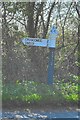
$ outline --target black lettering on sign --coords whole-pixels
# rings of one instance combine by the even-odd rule
[[[33,40],[36,42],[42,42],[42,39],[38,38]]]
[[[34,42],[42,42],[42,39],[40,38],[27,38],[27,41]]]
[[[34,44],[34,42],[29,42],[27,40],[25,44],[28,45],[33,46]]]

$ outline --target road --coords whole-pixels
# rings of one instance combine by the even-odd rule
[[[55,113],[51,112],[40,112],[42,113],[38,112],[40,113],[34,112],[35,113],[22,112],[16,111],[18,112],[14,111],[16,112],[8,112],[0,113],[0,119],[5,120],[3,119],[9,120],[7,119],[11,120],[9,119],[20,120],[25,120],[23,119],[28,120],[59,120],[57,119],[61,120],[60,119],[66,120],[64,119],[69,120],[69,119],[72,120],[80,120],[79,117],[80,113],[78,112],[73,111],[69,112],[65,111],[67,112],[53,112]],[[15,119],[18,118],[20,119]]]

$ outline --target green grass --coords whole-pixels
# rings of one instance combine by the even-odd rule
[[[17,80],[16,83],[11,82],[7,84],[3,85],[2,93],[2,97],[3,101],[12,100],[17,100],[26,102],[30,103],[33,102],[46,101],[50,101],[50,102],[54,101],[55,103],[59,103],[66,100],[69,101],[73,101],[77,102],[78,100],[78,85],[74,83],[54,83],[56,84],[52,85],[51,86],[46,84],[32,81],[19,82],[19,80]]]
[[[66,100],[73,101],[78,101],[79,98],[78,97],[79,88],[78,84],[74,83],[65,83],[61,84],[61,90],[63,95]]]

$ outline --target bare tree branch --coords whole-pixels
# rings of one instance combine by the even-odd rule
[[[10,23],[14,18],[14,14],[12,17],[7,23]]]
[[[25,24],[18,19],[17,18],[13,18],[20,23],[25,26]]]
[[[79,9],[77,4],[75,2],[76,8],[76,10],[79,17],[80,19],[80,9]]]
[[[36,16],[35,27],[35,32],[37,28],[37,27],[39,20],[38,22],[39,16],[40,15],[42,10],[43,10],[43,6],[44,2],[43,2],[39,5],[39,9],[38,7]]]
[[[62,24],[60,11],[61,6],[61,2],[58,6],[58,12],[60,20],[62,31],[62,33],[63,37],[62,35],[63,39],[63,45],[61,46],[64,46],[64,37],[65,39],[64,32],[64,27],[69,13],[73,2],[71,2],[71,3],[66,14],[66,17],[64,19],[64,23]]]
[[[48,15],[46,24],[43,26],[45,26],[44,29],[45,27],[43,38],[45,38],[47,33],[50,21],[52,10],[53,12],[53,9],[56,4],[57,3],[53,2],[49,11],[49,14]]]
[[[45,32],[45,25],[44,21],[43,14],[41,14],[41,18],[43,26],[43,34],[42,38],[44,36]]]
[[[73,3],[72,1],[71,3],[66,14],[66,16],[64,20],[64,27],[67,19],[67,17],[68,15],[70,10]]]
[[[63,26],[61,20],[61,16],[60,12],[61,6],[61,1],[58,5],[58,12],[60,21],[61,27]]]
[[[53,2],[53,3],[49,12],[49,13],[46,25],[46,30],[48,30],[49,23],[50,21],[50,17],[53,9],[55,5],[55,2]]]

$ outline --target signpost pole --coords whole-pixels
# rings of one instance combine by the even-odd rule
[[[51,85],[53,84],[54,78],[54,62],[55,50],[56,38],[58,33],[55,27],[53,26],[50,32],[49,39],[51,43],[50,46],[49,51],[49,57],[48,70],[48,84]],[[51,47],[51,44],[53,44],[54,41],[54,47]]]
[[[54,56],[55,48],[49,48],[49,57],[48,70],[48,84],[51,85],[53,84],[54,78],[53,80],[54,70]]]

